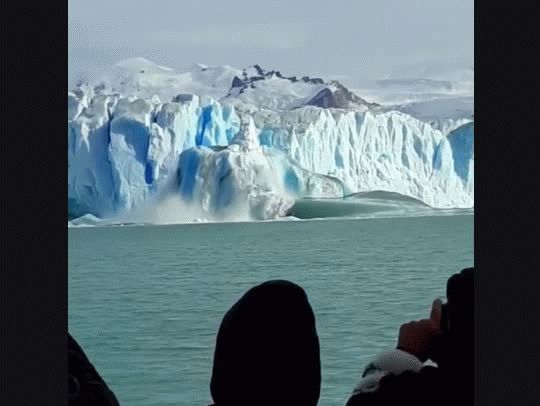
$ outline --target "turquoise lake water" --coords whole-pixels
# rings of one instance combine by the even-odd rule
[[[143,406],[185,405],[207,406],[210,402],[209,386],[215,335],[224,312],[250,287],[269,279],[288,279],[301,285],[306,291],[315,312],[321,346],[322,374],[321,406],[344,405],[364,366],[375,353],[394,347],[399,326],[409,320],[426,317],[435,296],[444,297],[446,280],[454,273],[473,264],[473,215],[386,219],[346,220],[127,227],[69,228],[69,329],[117,396],[122,405]]]

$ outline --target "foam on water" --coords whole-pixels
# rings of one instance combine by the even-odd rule
[[[297,200],[285,216],[272,219],[260,220],[246,215],[246,210],[239,206],[233,211],[227,211],[220,215],[210,214],[202,210],[199,206],[187,203],[178,196],[168,196],[157,203],[153,202],[147,206],[113,218],[101,219],[92,216],[92,221],[87,221],[87,215],[68,222],[68,227],[138,226],[215,223],[268,222],[308,221],[327,220],[353,220],[434,216],[473,215],[475,209],[444,209],[432,208],[408,196],[397,195],[395,199],[389,199],[370,197],[359,197],[355,194],[345,198],[337,199],[315,199],[309,198]]]

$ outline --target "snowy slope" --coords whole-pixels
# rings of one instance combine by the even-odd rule
[[[156,94],[162,101],[169,101],[178,94],[187,93],[219,99],[227,94],[235,76],[241,75],[242,71],[228,66],[209,66],[201,64],[193,64],[187,72],[177,73],[173,69],[161,66],[143,58],[133,58],[117,63],[106,81],[108,87],[117,92],[142,98],[151,98]]]
[[[293,81],[275,72],[267,72],[258,67],[240,71],[227,67],[209,67],[198,65],[190,72],[182,74],[144,60],[136,59],[123,62],[117,66],[120,75],[106,84],[98,86],[81,86],[68,94],[68,202],[70,218],[90,214],[100,217],[124,215],[142,207],[150,207],[176,195],[202,218],[201,213],[224,218],[232,211],[243,214],[239,217],[264,219],[285,216],[296,200],[305,197],[341,197],[360,192],[379,190],[399,193],[419,200],[433,207],[474,207],[474,125],[456,115],[453,123],[442,132],[430,121],[429,108],[435,117],[449,105],[400,105],[401,112],[394,106],[373,106],[338,84],[310,78]],[[342,108],[326,107],[328,101],[343,104]],[[327,88],[331,92],[317,98]]]
[[[380,111],[389,111],[396,110],[410,115],[422,121],[430,123],[434,128],[439,129],[445,134],[462,125],[473,120],[474,108],[474,73],[472,69],[466,69],[449,66],[417,66],[413,65],[383,79],[366,83],[364,87],[355,91],[382,105]]]
[[[443,97],[427,100],[387,106],[382,109],[388,111],[396,110],[405,113],[422,121],[429,123],[433,127],[440,130],[446,134],[466,123],[473,121],[474,107],[474,98],[471,96],[465,96],[461,97]]]
[[[345,108],[363,110],[376,107],[376,103],[370,103],[355,94],[337,81],[326,82],[320,78],[285,76],[278,71],[265,70],[257,64],[241,70],[228,66],[210,66],[202,64],[193,64],[187,72],[177,73],[173,69],[156,64],[144,58],[132,58],[118,62],[98,86],[92,89],[93,93],[115,93],[149,99],[154,98],[163,101],[171,101],[177,94],[196,94],[202,97],[209,97],[227,104],[240,105],[276,110],[288,110],[307,105],[313,105],[321,107]]]

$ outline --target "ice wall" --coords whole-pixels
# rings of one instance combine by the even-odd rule
[[[162,103],[157,100],[140,99],[115,95],[106,96],[81,94],[68,94],[68,203],[70,214],[74,216],[90,213],[100,216],[107,216],[136,207],[159,191],[176,170],[180,153],[186,149],[200,145],[227,145],[238,130],[239,121],[232,107],[221,105],[213,100],[192,95],[180,95],[168,103]]]
[[[176,193],[207,211],[217,213],[233,208],[255,218],[270,218],[284,215],[297,197],[340,197],[352,193],[377,190],[396,192],[419,199],[433,207],[473,207],[474,172],[473,123],[466,124],[453,131],[447,136],[427,123],[395,111],[376,113],[307,107],[281,112],[252,108],[241,111],[206,97],[182,94],[165,103],[156,98],[142,99],[115,94],[97,95],[80,90],[68,95],[68,204],[71,217],[88,213],[102,217],[133,209],[162,194]]]

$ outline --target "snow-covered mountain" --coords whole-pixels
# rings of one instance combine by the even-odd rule
[[[285,77],[278,71],[266,71],[257,64],[247,69],[243,70],[241,75],[235,76],[228,94],[222,101],[253,106],[264,109],[279,110],[289,110],[305,106],[315,106],[326,108],[354,109],[360,111],[378,107],[377,103],[370,103],[355,94],[337,81],[326,82],[320,78],[312,78],[305,76],[299,78],[295,76]]]
[[[132,58],[117,63],[108,77],[95,89],[99,92],[116,92],[141,98],[151,98],[157,95],[162,101],[169,101],[178,94],[195,94],[209,97],[230,104],[277,110],[289,110],[308,105],[312,105],[327,108],[337,108],[363,110],[378,107],[377,103],[369,103],[335,80],[326,82],[320,78],[285,76],[274,70],[266,71],[257,64],[241,70],[228,66],[210,66],[202,64],[192,64],[187,72],[177,73],[170,68],[159,65],[143,58]]]
[[[164,101],[169,101],[178,94],[187,93],[208,96],[218,100],[227,94],[231,87],[234,77],[242,74],[241,70],[226,66],[209,66],[202,64],[192,64],[188,72],[176,73],[173,69],[156,64],[144,58],[131,58],[117,63],[108,75],[103,79],[102,88],[108,92],[116,92],[141,98],[151,98],[156,95]]]
[[[199,64],[186,73],[179,73],[141,58],[120,62],[109,77],[98,85],[82,84],[68,94],[68,205],[71,218],[89,214],[101,217],[129,214],[143,207],[159,207],[160,202],[175,197],[196,210],[197,214],[225,218],[232,210],[246,218],[267,219],[286,215],[297,199],[304,197],[342,197],[356,193],[381,190],[413,197],[433,207],[473,207],[474,152],[473,148],[474,126],[467,117],[453,117],[464,120],[446,133],[416,111],[407,114],[392,107],[368,102],[338,82],[326,82],[322,79],[305,77],[288,77],[277,71],[266,71],[257,65],[241,70],[230,67],[212,67]]]
[[[433,128],[441,130],[445,135],[462,125],[473,121],[474,107],[474,98],[471,96],[441,97],[427,100],[416,101],[400,104],[385,106],[381,108],[385,111],[399,111],[405,113],[422,121],[429,123]]]
[[[366,83],[362,88],[355,91],[382,105],[381,110],[386,111],[401,111],[418,119],[429,123],[435,128],[440,130],[445,134],[468,122],[472,122],[474,113],[474,70],[447,65],[427,64],[425,65],[412,65],[408,67],[402,67],[399,72],[395,72],[387,77]]]

